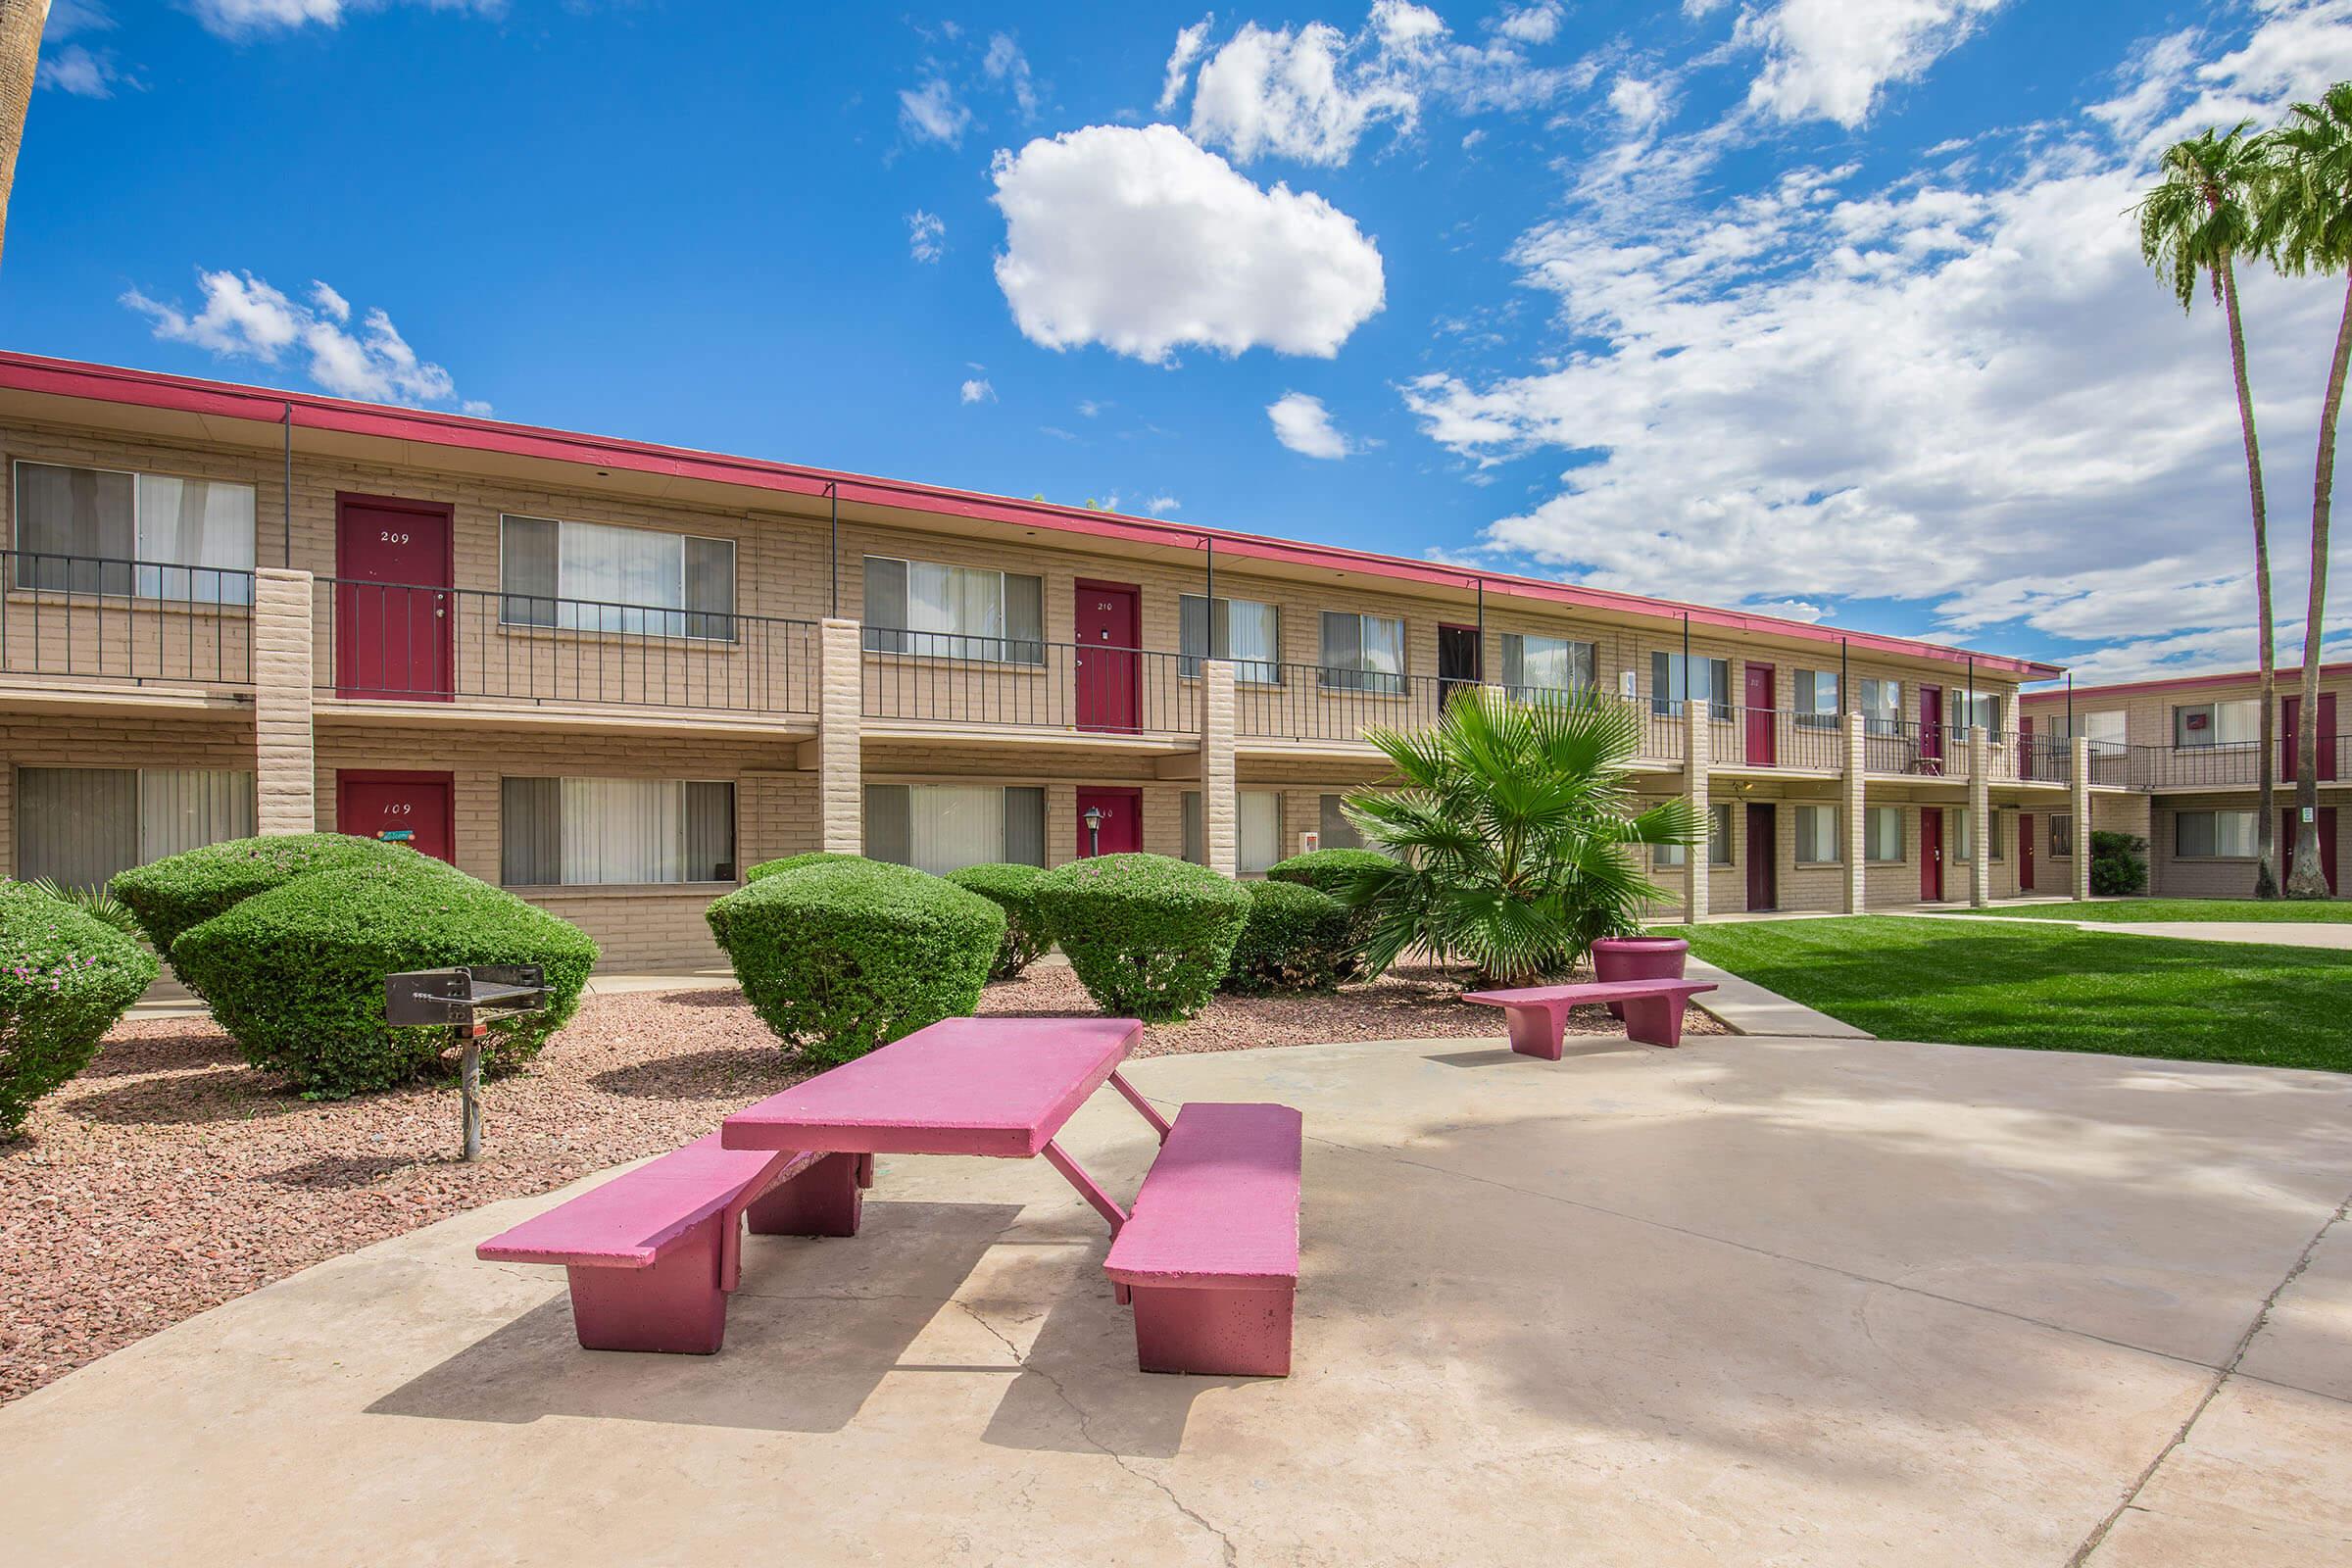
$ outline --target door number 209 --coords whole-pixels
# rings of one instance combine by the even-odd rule
[[[379,532],[379,541],[399,545],[404,545],[410,542],[412,536],[407,532],[396,532],[387,530]]]

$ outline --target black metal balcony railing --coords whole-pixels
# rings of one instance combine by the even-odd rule
[[[2064,738],[2012,732],[2002,737],[2014,760],[2012,775],[2021,781],[2042,783],[2071,783],[2073,765],[2070,745]],[[2094,745],[2093,782],[2098,782],[2096,764],[2100,749]]]
[[[1459,680],[1358,669],[1286,664],[1274,668],[1275,682],[1237,683],[1237,735],[1250,739],[1353,742],[1369,728],[1417,729],[1436,722],[1449,694],[1476,684]]]
[[[861,681],[862,716],[887,721],[1044,728],[1113,735],[1168,735],[1199,732],[1199,683],[1183,677],[1178,655],[1086,644],[1067,644],[867,628]]]
[[[2136,788],[2173,790],[2259,788],[2262,750],[2258,742],[2180,747],[2137,746],[2116,749],[2129,753],[2118,767],[2108,768],[2094,756],[2093,776],[2095,783],[2121,782]],[[2352,735],[2321,736],[2317,771],[2320,782],[2352,781]],[[2295,783],[2299,755],[2281,742],[2274,770],[2274,783],[2281,786]],[[2103,776],[2110,772],[2121,773],[2121,777]]]
[[[23,551],[0,551],[0,672],[36,677],[250,686],[252,572],[246,569]]]
[[[661,607],[321,577],[317,579],[314,614],[316,685],[344,697],[368,700],[445,701],[485,697],[521,702],[651,707],[749,713],[814,713],[816,707],[816,629],[811,622],[752,614],[688,612]]]
[[[1840,714],[1732,707],[1728,720],[1716,720],[1710,732],[1710,764],[1836,773],[1844,767],[1844,736]]]

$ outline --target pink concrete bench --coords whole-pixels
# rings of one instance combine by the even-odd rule
[[[1192,1103],[1182,1107],[1108,1251],[1104,1270],[1134,1310],[1139,1363],[1144,1371],[1235,1376],[1286,1376],[1290,1371],[1295,1294],[1298,1275],[1302,1124],[1298,1109],[1274,1103]]]
[[[746,1222],[755,1234],[851,1236],[858,1230],[862,1189],[871,1185],[871,1156],[794,1151],[730,1151],[713,1133],[604,1184],[479,1245],[480,1259],[565,1265],[578,1342],[586,1348],[710,1354],[720,1349],[728,1296],[739,1284],[741,1233]]]
[[[1718,989],[1714,983],[1668,979],[1649,979],[1558,985],[1465,994],[1461,1000],[1504,1008],[1513,1052],[1557,1060],[1562,1059],[1565,1017],[1569,1008],[1577,1004],[1621,1004],[1630,1040],[1672,1048],[1680,1045],[1687,1002],[1693,995]]]

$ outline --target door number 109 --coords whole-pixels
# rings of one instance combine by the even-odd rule
[[[394,803],[386,805],[383,808],[384,814],[388,816],[398,816],[410,814],[414,810],[411,803]]]

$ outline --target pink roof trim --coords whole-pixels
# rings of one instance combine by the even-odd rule
[[[2186,691],[2259,680],[2259,669],[2235,672],[2152,679],[2131,682],[2076,687],[2072,691],[2075,698],[2164,691]],[[2019,694],[2021,702],[2063,703],[2069,694],[2064,687]],[[2322,678],[2352,674],[2352,662],[2323,663],[2320,670]],[[2300,665],[2290,668],[2282,667],[2274,672],[2283,691],[2289,682],[2300,682],[2302,671]]]
[[[1987,672],[2034,680],[2062,674],[2063,666],[1885,634],[1838,630],[1762,614],[1699,606],[1501,572],[1481,572],[1361,551],[1136,517],[906,481],[422,410],[399,408],[0,350],[0,389],[277,424],[289,408],[296,427],[689,478],[813,498],[836,484],[840,499],[1132,543],[1200,549],[1212,540],[1220,556],[1353,571],[1425,585],[1471,589],[1478,581],[1515,595],[1582,608],[1680,619],[1716,629],[1754,632],[1872,652],[1978,665]]]

